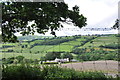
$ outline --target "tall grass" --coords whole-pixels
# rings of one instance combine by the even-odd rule
[[[47,65],[41,66],[31,66],[27,64],[23,64],[21,65],[11,65],[13,66],[4,65],[2,66],[3,70],[3,76],[2,80],[119,80],[118,78],[114,78],[107,76],[100,72],[82,72],[76,71],[73,69],[63,68],[56,66],[45,66]]]

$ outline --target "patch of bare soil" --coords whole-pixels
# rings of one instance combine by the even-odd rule
[[[103,60],[101,61],[91,61],[81,62],[73,63],[61,64],[62,67],[72,68],[76,70],[83,71],[101,71],[105,73],[112,74],[118,74],[118,61],[107,60]]]

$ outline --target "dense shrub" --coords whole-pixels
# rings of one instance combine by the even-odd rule
[[[27,48],[29,46],[27,45],[21,45],[21,48]]]
[[[23,56],[17,56],[15,57],[3,58],[2,59],[2,63],[5,64],[11,64],[16,63],[14,64],[21,63],[38,63],[39,61],[35,59],[36,60],[29,59],[25,59],[25,57]]]
[[[116,37],[120,37],[120,34],[115,34]]]
[[[117,60],[118,56],[117,52],[116,54],[114,53],[108,53],[110,54],[106,54],[105,57],[106,60]]]
[[[11,58],[2,58],[2,63],[5,64],[12,64],[13,63],[15,58],[13,57],[9,57]]]
[[[14,50],[12,49],[8,49],[7,53],[8,52],[14,52]]]
[[[2,80],[38,80],[38,78],[40,78],[41,71],[39,71],[41,70],[35,67],[34,68],[30,66],[26,65],[21,65],[19,66],[5,66],[3,67],[2,76],[3,76]]]
[[[116,53],[106,53],[108,54],[101,53],[103,54],[99,53],[95,52],[97,53],[91,53],[93,52],[89,53],[79,54],[77,57],[77,59],[81,61],[81,60],[84,61],[90,61],[103,60],[118,60],[118,54]]]
[[[17,66],[15,66],[11,65],[13,66],[3,66],[3,75],[2,73],[3,77],[2,80],[113,80],[113,78],[111,77],[109,77],[105,75],[101,72],[91,72],[75,71],[74,69],[62,68],[61,68],[57,66],[41,66],[41,68],[37,66],[32,66],[25,64]]]

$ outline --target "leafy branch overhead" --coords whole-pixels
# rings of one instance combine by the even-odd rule
[[[15,2],[9,3],[11,2],[5,2],[7,3],[2,3],[2,36],[3,42],[16,42],[17,38],[14,34],[15,33],[19,32],[23,35],[34,34],[36,32],[44,34],[49,30],[51,30],[51,34],[55,35],[55,30],[59,29],[60,28],[64,26],[60,23],[72,23],[76,26],[80,28],[81,28],[86,25],[86,20],[87,20],[83,15],[79,13],[79,7],[77,6],[73,7],[73,9],[71,10],[68,9],[68,5],[63,2],[59,3],[53,2],[54,3],[46,2]],[[28,25],[31,21],[32,23],[33,24],[28,26]]]
[[[120,28],[120,24],[119,26],[120,22],[119,24],[120,20],[118,19],[116,19],[114,26],[113,24],[113,29],[119,29]]]

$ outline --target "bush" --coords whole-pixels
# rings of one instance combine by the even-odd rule
[[[5,64],[12,64],[14,61],[14,57],[9,57],[11,58],[2,58],[2,63]]]
[[[20,64],[21,61],[22,62],[25,57],[23,56],[17,56],[16,58]]]
[[[116,58],[116,54],[114,53],[108,53],[110,54],[106,54],[105,57],[106,60],[112,60]]]
[[[12,49],[8,49],[8,52],[14,52],[14,50]]]
[[[27,64],[23,64],[18,66],[12,66],[14,65],[10,66],[2,66],[3,70],[2,72],[4,73],[2,74],[3,76],[2,80],[113,80],[113,78],[105,75],[101,72],[84,72],[76,71],[73,69],[63,68],[56,66],[41,66],[41,68],[37,66],[32,66],[31,68],[31,66]]]
[[[2,77],[3,77],[2,80],[38,80],[38,78],[42,77],[40,76],[41,72],[40,69],[39,69],[35,67],[34,68],[30,66],[25,64],[26,65],[14,66],[10,66],[6,65],[8,66],[3,66]]]

